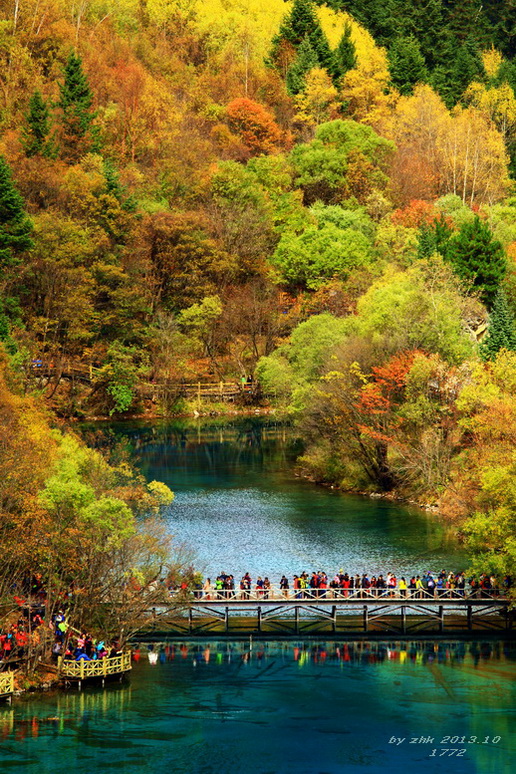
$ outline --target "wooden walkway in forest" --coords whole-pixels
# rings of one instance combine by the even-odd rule
[[[255,384],[230,381],[191,382],[187,383],[165,378],[158,381],[142,382],[139,387],[139,391],[143,397],[153,398],[161,391],[166,390],[170,392],[189,399],[207,400],[232,401],[238,396],[254,394]],[[63,379],[88,384],[92,384],[99,376],[102,369],[86,364],[73,364],[66,362],[58,364],[35,361],[31,365],[29,373],[31,377],[49,382]]]
[[[342,596],[270,598],[241,598],[240,593],[232,599],[194,599],[179,609],[171,611],[157,610],[152,629],[153,633],[186,637],[270,635],[296,636],[301,635],[315,636],[332,635],[359,636],[378,636],[389,634],[425,637],[430,634],[478,634],[490,632],[512,636],[514,615],[510,608],[510,600],[502,597],[465,597],[454,592],[443,597],[388,597],[363,597],[360,591],[346,597]]]

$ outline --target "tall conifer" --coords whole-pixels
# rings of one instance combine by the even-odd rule
[[[50,114],[47,103],[43,99],[41,94],[37,89],[30,99],[27,113],[26,114],[26,125],[22,130],[22,142],[26,156],[31,157],[36,155],[40,155],[49,158],[53,157],[56,152],[55,144],[50,136],[51,126]]]
[[[501,243],[494,238],[489,226],[476,215],[474,220],[463,224],[458,234],[451,238],[448,244],[445,257],[451,264],[458,276],[470,282],[480,290],[482,299],[487,306],[491,308],[507,267],[505,255]]]
[[[0,281],[4,278],[7,269],[19,262],[19,254],[33,246],[31,237],[32,225],[24,209],[24,203],[13,182],[10,169],[4,158],[0,155]]]
[[[407,95],[412,93],[414,87],[417,83],[426,81],[428,76],[424,59],[421,53],[417,40],[413,37],[409,37],[396,39],[388,52],[389,68],[392,82],[397,87],[401,94]]]
[[[480,354],[484,360],[493,360],[500,349],[504,348],[512,351],[516,351],[516,328],[514,318],[509,309],[507,303],[503,290],[501,288],[497,291],[494,301],[491,313],[489,317],[489,324],[488,331],[480,347]]]
[[[299,45],[297,56],[287,73],[286,80],[287,91],[293,96],[297,94],[303,90],[305,86],[305,81],[307,73],[313,68],[317,67],[319,63],[316,52],[314,51],[308,38],[307,38]]]
[[[344,28],[343,34],[339,43],[333,54],[332,75],[335,85],[338,85],[340,81],[347,71],[354,68],[356,64],[356,51],[355,46],[351,38],[351,26],[347,23]]]
[[[12,269],[20,262],[20,254],[32,247],[33,243],[31,238],[32,224],[25,212],[22,198],[16,189],[13,182],[10,169],[4,158],[0,155],[0,340],[4,340],[9,336],[10,319],[20,316],[19,299],[8,294],[7,290]]]
[[[87,79],[83,71],[81,58],[72,51],[64,68],[64,81],[60,87],[60,99],[58,103],[61,110],[61,121],[62,127],[61,142],[62,154],[68,161],[74,161],[86,153],[97,149],[98,143],[93,121],[95,114],[92,108],[93,98]]]
[[[282,41],[286,41],[292,46],[297,49],[307,37],[313,50],[316,54],[319,66],[331,71],[333,60],[332,54],[329,44],[320,24],[312,0],[294,0],[291,12],[283,19],[278,33],[273,40],[270,60],[276,64]]]

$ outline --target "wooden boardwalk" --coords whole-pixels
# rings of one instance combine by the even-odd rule
[[[357,636],[379,636],[389,634],[408,636],[496,633],[512,636],[514,615],[510,608],[510,601],[502,597],[465,597],[453,591],[442,597],[416,597],[364,596],[361,590],[346,597],[339,595],[316,597],[312,595],[300,598],[292,594],[287,597],[274,598],[256,597],[241,599],[239,594],[230,599],[219,598],[213,599],[204,598],[191,600],[178,610],[157,610],[153,626],[147,633],[188,637],[266,635],[271,636],[313,636],[334,635]]]
[[[141,397],[153,400],[157,400],[159,393],[165,391],[191,400],[206,401],[224,401],[231,402],[240,396],[253,395],[256,388],[256,383],[243,383],[235,381],[220,381],[203,382],[199,381],[188,383],[162,377],[159,381],[144,381],[138,385],[138,391]],[[26,374],[33,379],[37,379],[44,384],[56,383],[62,380],[91,384],[101,378],[102,369],[86,364],[73,364],[66,362],[57,364],[40,362],[40,365],[32,363]]]
[[[119,655],[108,657],[96,660],[86,660],[82,659],[78,661],[70,659],[65,659],[61,657],[58,660],[58,672],[60,677],[66,682],[77,682],[80,690],[83,680],[101,679],[103,686],[107,677],[118,677],[120,678],[132,668],[130,651],[125,651]]]
[[[14,672],[10,671],[6,672],[0,672],[0,699],[5,699],[10,700],[14,692]]]

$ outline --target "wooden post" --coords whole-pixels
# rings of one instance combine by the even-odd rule
[[[336,613],[337,609],[336,605],[332,605],[332,632],[334,633],[336,632],[337,624],[337,617]]]
[[[225,632],[227,633],[229,630],[229,608],[227,605],[225,608]]]
[[[258,606],[257,611],[257,626],[258,632],[261,632],[262,618],[262,610],[261,606]]]
[[[439,619],[439,631],[440,633],[444,632],[444,606],[440,605],[438,609]]]
[[[368,632],[368,609],[367,605],[363,605],[363,628],[364,632]]]
[[[299,632],[299,606],[296,606],[295,609],[295,633],[298,634]]]
[[[473,627],[472,609],[472,605],[468,601],[467,606],[467,626],[469,631],[472,631]]]
[[[193,613],[191,606],[189,609],[189,632],[191,635],[192,631]]]
[[[200,406],[201,400],[201,384],[202,383],[198,382],[198,402]]]
[[[219,392],[221,399],[223,395],[223,391],[224,385],[223,381],[220,381],[219,384]]]
[[[401,631],[404,635],[406,632],[406,608],[403,604],[401,607]]]

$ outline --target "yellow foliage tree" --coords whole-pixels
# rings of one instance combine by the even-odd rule
[[[473,82],[466,91],[465,98],[474,107],[493,122],[502,134],[506,142],[511,142],[516,135],[516,99],[512,88],[506,81],[497,87],[486,88],[484,84],[477,82]]]
[[[344,77],[341,93],[341,98],[347,105],[347,111],[353,119],[370,125],[377,129],[381,130],[391,114],[399,98],[398,91],[389,88],[390,77],[385,50],[376,46],[372,37],[356,23],[351,23],[351,38],[355,46],[357,59],[357,66],[346,73]]]
[[[473,108],[465,108],[457,107],[454,112],[441,126],[438,134],[437,147],[441,165],[441,182],[444,191],[454,193],[462,198],[463,203],[471,205],[478,203],[493,203],[503,198],[509,188],[508,166],[509,160],[502,135],[489,118]]]
[[[442,194],[453,193],[461,197],[466,205],[490,203],[500,200],[506,194],[509,183],[507,168],[508,159],[502,134],[485,112],[472,106],[465,108],[457,107],[450,113],[439,96],[427,85],[418,85],[412,96],[401,97],[389,121],[385,124],[386,134],[394,139],[399,150],[393,171],[393,186],[402,198],[432,199]]]
[[[338,93],[326,71],[321,68],[313,68],[307,75],[305,81],[306,85],[304,90],[295,97],[297,112],[294,118],[300,125],[310,130],[314,129],[318,125],[336,117],[339,107],[336,100]]]

